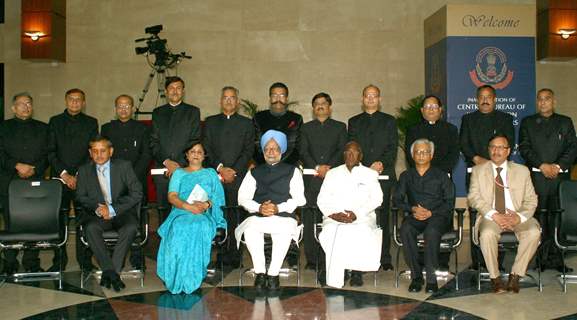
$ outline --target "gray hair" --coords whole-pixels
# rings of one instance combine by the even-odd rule
[[[30,93],[25,91],[26,92],[20,92],[15,94],[12,99],[12,104],[14,104],[18,98],[22,97],[26,97],[30,99],[31,102],[33,102],[33,99]]]
[[[424,138],[420,139],[418,139],[414,141],[411,145],[410,149],[411,155],[413,154],[414,146],[418,144],[426,144],[429,146],[432,156],[434,153],[434,151],[435,147],[434,142]]]
[[[230,90],[234,91],[235,94],[238,98],[239,94],[239,90],[236,87],[232,86],[226,86],[221,89],[221,94],[224,94],[224,92]]]

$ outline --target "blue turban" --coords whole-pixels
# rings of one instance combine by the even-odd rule
[[[287,139],[286,135],[282,132],[274,130],[267,130],[262,136],[260,142],[261,148],[264,154],[265,145],[272,139],[276,140],[275,141],[279,146],[281,150],[281,154],[285,153],[287,149]]]

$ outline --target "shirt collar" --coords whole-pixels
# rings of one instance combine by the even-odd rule
[[[104,171],[109,171],[110,167],[110,162],[112,161],[108,160],[107,162],[101,165],[97,164],[96,165],[97,170],[98,170],[102,167],[103,167],[107,170]]]
[[[502,178],[506,176],[508,165],[508,161],[506,161],[498,167],[500,167],[502,168],[501,174]],[[495,163],[491,162],[492,169],[494,177],[497,173],[497,170],[496,170],[498,166]]]

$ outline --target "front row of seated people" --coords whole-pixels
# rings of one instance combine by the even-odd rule
[[[474,167],[468,199],[471,206],[479,211],[475,229],[495,293],[519,292],[519,279],[525,275],[528,264],[536,252],[540,238],[539,223],[532,217],[538,202],[527,168],[507,160],[511,149],[505,136],[496,134],[489,142],[490,161]],[[319,238],[324,253],[326,285],[339,288],[344,286],[346,270],[351,270],[350,286],[362,286],[362,272],[379,270],[382,234],[376,222],[375,210],[383,203],[378,173],[360,164],[364,153],[355,141],[346,144],[343,155],[345,164],[328,171],[316,202],[324,217]],[[251,215],[235,229],[236,241],[244,240],[251,257],[255,274],[255,287],[259,290],[277,290],[279,286],[279,273],[291,242],[298,240],[300,231],[294,211],[306,203],[302,175],[299,169],[280,160],[287,149],[286,134],[270,129],[262,137],[260,142],[266,162],[250,170],[242,181],[237,200]],[[200,143],[195,143],[184,152],[189,166],[175,171],[171,177],[168,196],[173,209],[158,231],[161,241],[157,261],[157,273],[171,293],[191,293],[200,287],[210,261],[212,242],[218,228],[227,228],[221,207],[224,203],[224,193],[217,172],[201,167],[206,152]],[[87,214],[82,218],[88,242],[103,272],[101,285],[118,291],[126,287],[119,276],[126,255],[136,235],[138,224],[136,210],[142,198],[142,188],[128,162],[110,159],[114,150],[108,138],[96,137],[90,143],[91,162],[78,169],[78,199]],[[435,273],[439,262],[440,241],[443,234],[451,229],[455,199],[454,185],[445,172],[431,166],[435,143],[421,138],[412,144],[410,151],[416,166],[402,173],[393,200],[396,207],[408,213],[400,229],[404,255],[411,272],[410,292],[420,291],[425,281],[418,257],[417,236],[423,232],[425,243],[426,292],[438,291]],[[519,249],[506,286],[501,283],[497,259],[499,237],[506,231],[513,231],[519,240]],[[102,233],[112,228],[119,232],[119,241],[110,257]],[[272,240],[272,255],[267,269],[264,248],[264,234],[269,234]]]

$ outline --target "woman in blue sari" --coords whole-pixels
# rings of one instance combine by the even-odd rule
[[[161,241],[157,259],[157,274],[170,292],[174,294],[183,293],[189,294],[198,289],[206,275],[211,256],[211,244],[218,228],[226,228],[227,225],[220,206],[224,205],[224,194],[221,182],[215,170],[210,168],[206,169],[201,166],[205,156],[205,151],[201,143],[196,143],[185,151],[189,166],[175,170],[169,182],[168,199],[172,206],[170,214],[158,230]]]

